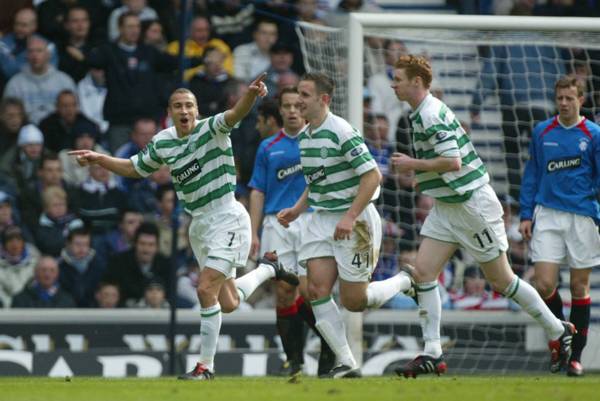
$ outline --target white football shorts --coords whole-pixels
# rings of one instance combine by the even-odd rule
[[[279,223],[275,215],[268,215],[264,217],[262,230],[260,255],[262,256],[266,251],[277,251],[278,259],[284,267],[300,276],[306,276],[306,269],[298,264],[298,254],[301,244],[301,233],[309,218],[310,213],[307,212],[302,214],[286,228]]]

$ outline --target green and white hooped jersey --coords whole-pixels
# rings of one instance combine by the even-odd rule
[[[227,125],[224,118],[224,112],[214,116],[196,122],[196,126],[190,134],[183,138],[178,138],[175,126],[165,129],[154,136],[149,144],[141,151],[130,158],[136,171],[145,178],[159,169],[161,165],[166,164],[169,168],[174,186],[179,200],[183,203],[184,208],[192,215],[196,215],[214,207],[234,200],[234,194],[236,183],[236,172],[229,134],[232,128]]]
[[[376,163],[365,144],[362,135],[341,117],[335,115],[330,112],[320,127],[314,128],[307,126],[299,135],[299,142],[302,170],[309,188],[308,200],[309,206],[316,210],[343,211],[348,210],[357,194],[361,175],[377,167]],[[375,200],[379,197],[379,187],[371,199]]]
[[[416,171],[416,179],[419,191],[440,201],[451,203],[463,202],[469,199],[473,191],[489,182],[489,176],[485,166],[477,154],[468,136],[453,113],[443,102],[429,94],[410,116],[413,129],[413,143],[416,159],[432,159],[440,156],[445,157],[461,157],[461,170],[443,173]]]

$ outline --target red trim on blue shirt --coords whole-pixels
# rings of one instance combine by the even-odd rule
[[[577,126],[590,140],[592,139],[592,135],[585,123],[586,119],[584,116]]]
[[[283,130],[280,130],[275,138],[265,147],[265,151],[269,150],[269,148],[276,144],[278,142],[285,137]]]
[[[551,124],[548,125],[541,134],[540,137],[541,138],[547,134],[550,131],[555,128],[559,125],[558,118],[558,116],[555,116],[554,119]]]

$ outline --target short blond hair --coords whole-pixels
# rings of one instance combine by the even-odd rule
[[[67,195],[65,191],[61,188],[57,186],[51,186],[47,188],[42,192],[42,199],[44,207],[45,208],[53,201],[57,200],[62,201],[66,203],[67,201]]]

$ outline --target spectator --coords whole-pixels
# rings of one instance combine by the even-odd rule
[[[156,278],[162,279],[165,284],[169,282],[169,260],[158,252],[159,238],[159,232],[157,226],[151,223],[142,223],[137,230],[134,239],[134,245],[132,249],[115,255],[110,261],[108,265],[108,270],[104,280],[117,284],[121,291],[121,304],[134,305],[143,297],[144,285],[145,280]]]
[[[277,24],[271,21],[263,20],[256,25],[253,35],[253,41],[236,47],[233,54],[234,60],[234,73],[236,78],[249,82],[268,69],[271,63],[270,50],[273,45],[277,42],[278,36],[278,31]]]
[[[45,189],[55,186],[63,189],[67,194],[69,200],[69,204],[74,204],[76,201],[76,188],[70,186],[63,181],[63,170],[61,162],[56,154],[49,152],[43,156],[37,173],[37,177],[21,189],[20,203],[27,206],[22,208],[22,216],[24,221],[30,228],[34,228],[38,224],[39,218],[43,210],[43,205],[41,196]]]
[[[121,212],[118,228],[112,231],[105,236],[102,247],[95,248],[102,257],[109,258],[118,253],[121,253],[131,249],[134,242],[135,234],[137,230],[143,221],[143,217],[141,213],[132,209],[123,209]]]
[[[393,146],[388,142],[389,122],[387,116],[384,114],[378,114],[370,117],[370,121],[367,121],[365,132],[365,142],[370,152],[377,163],[381,173],[385,179],[389,172],[389,159],[394,151]]]
[[[276,94],[280,94],[282,89],[289,87],[297,86],[299,82],[299,75],[292,71],[289,71],[278,74],[277,87]]]
[[[5,152],[0,161],[0,173],[4,174],[10,182],[10,184],[16,188],[18,193],[25,188],[30,187],[35,182],[38,169],[41,164],[42,157],[45,153],[43,150],[43,134],[35,125],[29,124],[24,126],[20,129],[16,147],[11,148]]]
[[[17,98],[8,97],[0,100],[0,157],[12,147],[16,146],[18,135],[20,130],[27,122],[26,113],[23,103]]]
[[[169,308],[169,304],[166,299],[166,294],[163,282],[159,279],[150,279],[146,284],[144,290],[144,296],[142,300],[136,305],[138,308],[159,309],[164,309]]]
[[[208,0],[209,4],[207,8],[210,12],[210,21],[217,37],[225,42],[233,49],[241,45],[249,42],[252,35],[252,28],[255,22],[255,6],[253,2],[249,2],[238,0],[229,0],[225,1],[219,0]]]
[[[400,230],[398,242],[400,252],[407,252],[416,250],[418,244],[417,240],[418,234],[417,228],[415,224],[415,207],[414,172],[403,172],[401,173],[388,175],[384,180],[382,188],[382,195],[379,199],[383,202],[380,206],[382,216],[387,220],[395,223]]]
[[[107,93],[105,74],[103,69],[91,68],[84,78],[77,84],[77,91],[81,112],[87,117],[96,123],[99,128],[101,133],[105,134],[109,126],[109,122],[104,118],[103,109]]]
[[[67,10],[65,18],[64,27],[66,34],[66,38],[59,43],[58,47],[59,61],[58,68],[70,76],[76,83],[85,77],[90,67],[85,62],[85,54],[92,50],[93,45],[90,38],[90,23],[89,14],[86,8],[79,6],[75,6]]]
[[[205,118],[227,109],[227,100],[224,89],[228,82],[232,79],[225,69],[224,64],[225,56],[219,49],[210,47],[205,49],[204,62],[204,70],[190,80],[189,88],[197,98],[198,107],[201,118]]]
[[[104,69],[106,77],[107,93],[103,109],[104,117],[110,124],[108,131],[109,150],[113,152],[127,141],[134,121],[141,117],[149,117],[157,119],[163,112],[163,106],[166,102],[166,97],[162,95],[165,89],[165,79],[160,79],[159,72],[173,72],[178,66],[177,58],[166,53],[161,53],[153,47],[139,43],[140,35],[140,20],[135,14],[125,13],[119,19],[120,36],[116,42],[105,44],[95,49],[89,54],[88,59],[90,66]],[[202,59],[191,59],[193,66],[201,63]]]
[[[466,310],[504,310],[509,308],[509,300],[496,292],[486,290],[486,284],[484,276],[477,266],[469,266],[464,270],[463,277],[463,283],[462,288],[455,292],[450,294],[453,309]]]
[[[62,251],[59,260],[60,276],[59,280],[61,287],[72,295],[78,307],[92,307],[94,303],[94,299],[95,291],[105,273],[106,267],[98,257],[94,249],[91,248],[91,234],[86,228],[80,227],[69,231],[65,247]]]
[[[270,64],[267,70],[267,76],[264,81],[269,91],[269,96],[273,97],[277,96],[278,92],[279,77],[284,74],[294,73],[292,67],[294,60],[293,50],[287,45],[283,43],[275,43],[270,49]]]
[[[144,149],[158,130],[158,126],[155,120],[148,118],[139,118],[134,121],[133,128],[130,134],[129,140],[117,149],[114,153],[116,157],[125,158],[129,158]],[[116,177],[117,181],[126,192],[131,192],[131,187],[139,180],[123,177]]]
[[[18,226],[22,231],[23,237],[27,242],[31,242],[33,238],[30,232],[26,226],[22,225],[19,216],[17,209],[16,210],[13,197],[6,192],[0,190],[0,233],[4,232],[4,229],[10,226]]]
[[[72,296],[61,288],[58,282],[59,274],[59,268],[55,259],[49,256],[42,256],[36,264],[34,275],[34,280],[18,294],[13,298],[11,308],[73,308],[76,306]]]
[[[148,220],[153,221],[157,226],[159,230],[159,252],[166,256],[171,256],[172,252],[172,216],[176,200],[176,196],[174,188],[170,185],[163,185],[158,187],[156,192],[157,208],[155,212]],[[187,214],[181,212],[178,216],[179,224],[177,246],[178,252],[178,256],[183,257],[189,245],[187,236],[190,220]]]
[[[177,286],[178,307],[183,306],[197,309],[201,308],[197,294],[197,289],[200,271],[196,257],[191,257],[186,261],[184,272],[178,277]]]
[[[69,185],[78,187],[89,178],[89,166],[79,166],[74,157],[68,155],[69,150],[83,150],[81,149],[93,150],[100,153],[109,154],[102,146],[97,143],[98,132],[84,127],[75,127],[73,130],[74,139],[72,147],[60,151],[59,156],[63,169],[63,180]]]
[[[55,110],[55,103],[57,95],[64,90],[75,91],[75,83],[70,77],[50,64],[50,53],[48,41],[40,37],[32,36],[27,42],[27,64],[22,71],[13,76],[8,82],[4,92],[4,97],[16,97],[22,99],[30,121],[36,124]]]
[[[35,34],[37,27],[37,16],[34,10],[30,8],[23,8],[16,13],[13,28],[13,32],[5,35],[0,39],[0,71],[6,79],[10,79],[16,74],[20,72],[25,65],[28,57],[26,52],[30,38],[34,37],[43,38]],[[58,64],[58,58],[55,46],[52,42],[48,42],[49,60],[55,68]]]
[[[131,180],[131,185],[128,193],[129,207],[144,214],[152,214],[158,209],[158,203],[156,197],[157,189],[161,186],[165,186],[172,185],[172,180],[171,175],[167,166],[162,166],[154,173],[146,179]]]
[[[103,309],[111,309],[119,307],[121,298],[120,297],[120,291],[118,286],[114,284],[105,282],[101,282],[98,287],[95,293],[95,300],[96,302],[95,307]]]
[[[120,214],[120,210],[126,205],[127,201],[126,194],[119,189],[115,178],[113,174],[102,166],[97,165],[93,165],[89,167],[90,175],[87,180],[83,182],[79,188],[78,195],[78,214],[86,224],[90,226],[94,237],[103,235],[109,232],[117,226]]]
[[[141,32],[142,42],[147,45],[151,46],[155,48],[159,51],[163,52],[167,50],[167,43],[163,33],[163,29],[162,25],[159,20],[147,20],[141,22]]]
[[[34,268],[39,258],[39,252],[33,244],[26,242],[21,229],[16,226],[9,226],[3,229],[1,236],[2,240],[2,246],[0,249],[0,300],[7,308],[10,304],[11,298],[23,289],[26,284],[33,278],[34,272]]]
[[[72,146],[75,138],[75,131],[80,131],[82,130],[94,133],[98,130],[97,125],[80,112],[77,98],[75,92],[68,90],[63,90],[58,95],[56,99],[56,111],[45,118],[40,122],[39,126],[44,135],[44,144],[46,148],[57,153]]]
[[[153,8],[147,6],[147,0],[122,0],[123,5],[120,7],[115,9],[110,15],[108,25],[108,36],[109,40],[114,41],[119,37],[120,31],[120,25],[119,21],[122,15],[129,14],[137,16],[140,21],[153,20],[157,20],[158,16],[156,12]]]
[[[42,194],[43,208],[43,212],[40,216],[38,225],[34,231],[35,242],[43,253],[55,257],[59,256],[65,244],[65,238],[68,230],[73,228],[77,225],[83,225],[82,221],[78,219],[72,214],[68,213],[67,194],[62,188],[56,186],[52,186],[45,189]]]
[[[185,42],[184,55],[187,57],[200,57],[205,55],[206,49],[210,47],[219,49],[225,57],[223,64],[224,69],[229,75],[233,75],[234,71],[234,61],[231,49],[225,42],[220,39],[211,37],[211,28],[209,20],[206,16],[199,15],[193,18],[190,28],[190,37]],[[184,73],[184,80],[187,81],[191,80],[193,76],[204,70],[202,66],[187,69]],[[179,55],[179,41],[174,41],[168,44],[167,52],[174,56]]]
[[[393,91],[390,91],[395,61],[402,55],[407,54],[407,50],[405,45],[402,41],[387,39],[383,45],[385,66],[385,70],[377,73],[369,77],[367,84],[372,100],[371,106],[374,113],[386,115],[388,119],[390,129],[387,134],[387,138],[392,141],[395,137],[395,133],[398,122],[402,114],[408,111],[404,103],[398,100]]]

